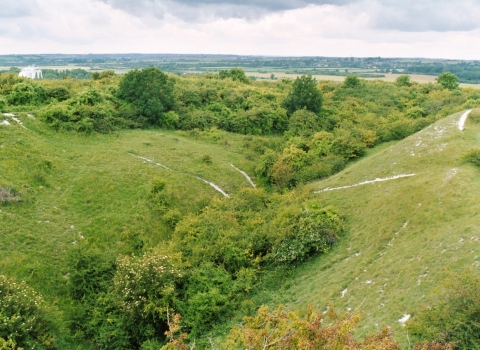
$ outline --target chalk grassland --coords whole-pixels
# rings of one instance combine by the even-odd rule
[[[17,117],[24,123],[26,130],[9,118],[11,126],[0,125],[0,185],[17,189],[21,193],[23,204],[0,206],[0,272],[26,280],[36,289],[47,296],[57,296],[65,292],[58,289],[67,273],[65,259],[69,250],[82,239],[114,255],[122,251],[123,242],[136,234],[141,235],[147,246],[154,245],[161,239],[166,230],[150,208],[148,198],[154,178],[163,178],[168,188],[174,195],[179,208],[186,213],[217,196],[224,197],[210,185],[191,175],[195,175],[214,183],[228,194],[251,185],[243,175],[230,164],[251,174],[254,164],[242,154],[243,136],[229,134],[217,140],[196,139],[180,132],[158,131],[126,131],[113,135],[98,135],[86,137],[75,133],[56,133],[37,120],[30,119],[23,113]],[[170,171],[135,156],[142,157],[167,166],[175,171]],[[210,157],[211,163],[202,160],[206,154]]]
[[[338,311],[362,309],[361,334],[387,325],[396,330],[396,337],[406,345],[406,332],[399,320],[406,315],[414,315],[421,305],[427,305],[434,299],[432,294],[441,281],[449,276],[448,271],[458,272],[470,268],[480,270],[480,170],[461,161],[462,154],[472,148],[480,146],[480,126],[467,120],[465,131],[460,131],[457,124],[462,114],[458,113],[442,120],[390,147],[372,150],[368,156],[328,179],[312,183],[305,189],[323,205],[332,205],[345,215],[349,229],[338,245],[327,255],[300,267],[293,278],[285,282],[279,293],[271,293],[268,297],[272,306],[285,301],[290,309],[305,310],[307,303],[322,309],[331,299]],[[318,193],[312,193],[323,189],[354,185],[369,180],[395,176],[400,178],[360,186]],[[402,179],[401,174],[416,174]]]

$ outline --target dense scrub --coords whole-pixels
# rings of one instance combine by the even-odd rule
[[[211,330],[214,325],[229,321],[237,310],[253,310],[252,296],[269,271],[296,266],[316,255],[328,252],[341,236],[347,225],[335,209],[307,199],[296,186],[338,172],[350,161],[365,154],[367,148],[386,142],[403,139],[445,115],[480,105],[480,94],[472,90],[448,89],[439,84],[418,85],[402,77],[396,84],[377,81],[364,81],[351,75],[344,83],[318,82],[307,76],[296,80],[258,83],[248,80],[243,72],[237,69],[198,77],[179,77],[167,75],[155,68],[133,71],[120,78],[110,72],[94,74],[91,80],[30,81],[9,73],[0,76],[0,109],[4,112],[29,112],[39,116],[42,121],[59,132],[110,133],[129,128],[164,128],[181,130],[187,137],[207,139],[229,147],[225,132],[244,134],[243,149],[246,158],[257,160],[255,174],[263,188],[239,190],[229,198],[200,200],[189,211],[182,207],[170,183],[160,179],[152,180],[150,190],[142,198],[150,210],[148,220],[157,223],[140,233],[123,229],[120,240],[104,251],[91,241],[80,242],[70,249],[66,258],[67,270],[61,281],[61,302],[64,313],[61,321],[40,310],[42,336],[26,334],[15,338],[6,332],[0,334],[5,341],[21,346],[23,341],[36,342],[44,347],[59,347],[52,324],[68,324],[70,341],[99,349],[158,348],[165,343],[170,321],[169,312],[181,312],[184,327],[192,342]],[[8,187],[0,187],[2,205],[20,202],[21,195]],[[199,161],[207,165],[212,165],[212,157],[205,153]],[[374,338],[389,343],[391,334],[383,333]],[[29,317],[30,308],[18,308],[20,317]],[[247,339],[242,343],[238,334],[236,346],[249,346]]]
[[[480,105],[480,94],[472,89],[457,90],[456,76],[448,74],[436,84],[413,84],[407,76],[401,76],[396,83],[362,80],[354,76],[348,76],[343,84],[325,81],[317,82],[309,76],[300,77],[293,83],[289,80],[273,82],[253,82],[247,78],[242,70],[237,69],[196,77],[183,77],[169,76],[154,68],[132,71],[121,78],[109,71],[93,74],[93,80],[80,81],[68,79],[40,82],[21,79],[10,73],[0,77],[0,107],[4,110],[38,110],[43,120],[58,130],[74,130],[87,133],[97,132],[108,133],[121,129],[157,126],[188,131],[195,133],[213,128],[248,135],[277,135],[282,137],[282,143],[272,148],[258,140],[246,145],[251,148],[252,157],[260,158],[256,174],[265,185],[280,188],[292,188],[299,184],[330,175],[342,169],[350,160],[362,156],[368,148],[384,142],[403,139],[440,118],[462,109]]]

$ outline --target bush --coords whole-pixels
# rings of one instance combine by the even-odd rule
[[[7,105],[7,101],[6,98],[0,95],[0,112],[4,112]]]
[[[305,109],[301,109],[296,111],[290,118],[288,125],[288,133],[293,136],[298,136],[308,138],[312,136],[316,132],[321,130],[320,122],[320,118],[316,114]]]
[[[476,148],[478,149],[472,149],[466,153],[463,157],[464,162],[468,162],[476,166],[480,167],[480,148]]]
[[[53,317],[52,311],[43,298],[24,282],[17,283],[0,274],[0,337],[6,339],[10,339],[20,347],[31,349],[35,348],[44,349],[55,349],[54,325],[52,321]]]
[[[117,260],[117,270],[113,283],[113,296],[121,317],[127,319],[125,332],[130,335],[132,344],[140,344],[149,339],[163,339],[167,320],[167,309],[173,307],[177,292],[176,283],[182,279],[180,260],[177,256],[167,255],[156,252],[149,252],[137,257],[122,257]]]
[[[441,290],[437,295],[436,300],[430,307],[422,309],[413,319],[411,324],[407,324],[411,334],[420,339],[425,340],[432,340],[443,344],[448,343],[453,343],[456,349],[480,349],[480,278],[477,271],[473,270],[459,275],[452,275],[452,279],[445,281]]]
[[[314,202],[307,203],[300,213],[291,213],[285,216],[286,222],[281,221],[281,226],[277,230],[283,230],[288,229],[282,241],[273,248],[272,257],[273,261],[280,263],[292,263],[302,261],[314,254],[327,252],[338,239],[340,234],[344,228],[343,221],[337,213],[331,208],[321,208]]]
[[[33,82],[29,81],[25,81],[17,84],[13,87],[13,89],[7,98],[9,104],[16,106],[23,105],[39,105],[47,103],[49,98],[48,93],[43,87]]]

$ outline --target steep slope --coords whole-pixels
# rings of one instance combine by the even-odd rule
[[[165,131],[125,131],[118,134],[85,136],[74,133],[56,133],[39,121],[20,112],[18,116],[0,115],[0,187],[17,189],[21,195],[23,202],[0,207],[0,272],[25,279],[43,294],[52,296],[62,292],[58,287],[65,285],[66,269],[64,260],[69,250],[82,239],[114,255],[121,251],[123,242],[131,236],[140,235],[146,246],[154,245],[165,231],[165,226],[155,216],[148,198],[154,179],[162,177],[173,196],[174,204],[183,214],[196,208],[216,196],[235,193],[239,188],[252,186],[242,173],[233,168],[231,164],[250,173],[254,164],[246,159],[242,153],[243,137],[235,135],[228,135],[228,145],[222,141],[210,142],[184,137],[178,133]]]
[[[363,333],[387,325],[396,330],[397,337],[406,343],[406,332],[401,324],[422,305],[427,305],[432,299],[432,292],[439,282],[446,277],[446,269],[457,271],[473,267],[479,269],[480,263],[480,170],[462,162],[461,157],[467,150],[480,145],[480,125],[466,121],[465,130],[461,131],[458,124],[463,113],[458,113],[440,121],[396,144],[361,160],[340,173],[326,180],[313,183],[308,187],[311,197],[326,205],[332,205],[345,215],[349,230],[338,245],[327,256],[321,257],[299,269],[295,278],[284,285],[281,292],[273,296],[274,303],[286,302],[291,309],[304,309],[308,303],[322,309],[331,299],[338,310],[363,310],[361,329]]]

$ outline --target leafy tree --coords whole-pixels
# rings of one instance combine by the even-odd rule
[[[290,116],[298,110],[305,109],[318,115],[319,115],[321,110],[323,99],[321,92],[317,87],[317,81],[310,75],[303,75],[295,80],[291,91],[288,95],[284,102],[284,106],[287,110],[288,115]]]
[[[398,77],[397,77],[396,81],[396,85],[402,87],[408,87],[412,85],[412,83],[409,75],[402,75]]]
[[[233,68],[228,71],[226,70],[221,70],[219,73],[219,78],[222,79],[230,78],[235,81],[239,81],[243,83],[249,84],[251,82],[250,81],[243,70],[239,68]]]
[[[452,73],[448,72],[444,72],[438,76],[437,83],[441,85],[443,88],[451,90],[457,89],[459,87],[458,78],[457,76]]]
[[[174,96],[173,92],[174,86],[174,81],[157,68],[151,67],[140,70],[136,69],[126,74],[120,83],[117,94],[119,98],[133,105],[141,115],[145,116],[151,124],[164,125],[164,117],[165,113],[173,109],[174,105]]]
[[[344,88],[354,88],[360,85],[361,83],[361,82],[357,75],[355,75],[351,74],[353,75],[348,75],[345,79],[343,85]]]

